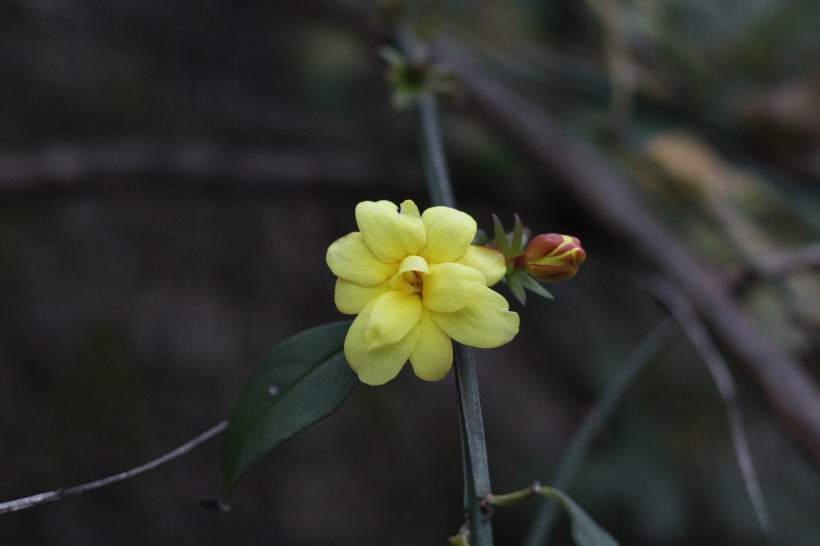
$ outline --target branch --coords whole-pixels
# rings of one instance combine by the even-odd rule
[[[64,191],[119,191],[136,188],[173,187],[187,189],[208,189],[239,193],[279,193],[283,190],[312,191],[328,185],[344,185],[345,189],[363,189],[377,185],[410,183],[410,175],[416,180],[417,167],[411,167],[409,162],[395,157],[373,157],[367,154],[341,150],[291,150],[230,148],[207,142],[168,143],[145,139],[125,139],[109,143],[78,145],[58,144],[32,151],[0,151],[0,196],[11,196],[34,192]],[[406,180],[394,173],[410,173]]]
[[[30,508],[37,505],[55,502],[67,497],[77,495],[129,479],[157,468],[169,462],[186,454],[195,448],[221,433],[227,427],[228,421],[223,421],[210,429],[170,452],[146,464],[124,472],[81,485],[65,489],[60,489],[6,502],[0,504],[0,514]]]
[[[820,269],[820,243],[815,243],[791,249],[788,249],[775,253],[763,260],[762,265],[766,274],[773,276],[781,276],[802,270],[809,269]]]
[[[643,371],[671,346],[680,333],[672,318],[667,318],[646,335],[638,346],[625,360],[615,367],[616,373],[606,384],[603,391],[579,427],[574,433],[568,448],[564,453],[550,482],[553,487],[565,490],[569,488],[594,441],[607,421],[615,411],[623,398]],[[558,507],[553,503],[544,502],[540,506],[525,541],[525,546],[537,546],[545,543],[551,531],[558,513]]]
[[[561,127],[547,114],[497,81],[473,68],[468,60],[448,49],[442,52],[447,61],[457,68],[476,105],[493,124],[519,146],[543,172],[547,174],[579,203],[617,239],[628,242],[628,246],[672,280],[693,304],[715,334],[744,364],[766,396],[776,415],[808,458],[820,467],[820,394],[809,376],[794,357],[773,341],[766,332],[750,320],[714,277],[708,275],[705,266],[697,261],[660,222],[646,212],[629,193],[627,186],[604,156]]]
[[[686,333],[713,379],[726,412],[730,434],[741,473],[764,541],[768,539],[770,531],[770,520],[749,447],[739,403],[737,390],[728,366],[707,330],[688,301],[671,283],[657,276],[648,281],[650,291],[662,301]]]

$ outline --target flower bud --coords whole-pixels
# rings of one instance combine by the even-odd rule
[[[571,236],[551,233],[538,235],[530,241],[525,250],[524,254],[526,270],[535,278],[540,281],[553,282],[567,280],[575,276],[587,256],[578,238]]]

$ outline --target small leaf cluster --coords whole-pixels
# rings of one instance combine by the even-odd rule
[[[393,87],[393,93],[392,102],[394,107],[399,110],[405,109],[426,97],[436,95],[445,95],[452,96],[458,93],[460,86],[455,73],[436,62],[431,61],[428,56],[424,55],[407,56],[398,50],[388,46],[383,46],[379,51],[379,55],[388,64],[387,79]]]
[[[494,238],[486,244],[497,249],[504,255],[507,266],[507,272],[504,280],[513,295],[523,306],[526,302],[526,289],[543,298],[554,299],[553,295],[548,291],[534,278],[530,274],[524,266],[524,254],[531,235],[530,230],[522,225],[520,218],[516,213],[514,217],[514,226],[512,231],[508,233],[497,215],[493,214],[494,230]]]

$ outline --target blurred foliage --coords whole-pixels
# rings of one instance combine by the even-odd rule
[[[357,22],[380,20],[376,4],[353,2],[130,2],[123,0],[0,0],[0,11],[0,170],[0,480],[2,501],[91,480],[155,458],[227,416],[245,381],[269,349],[295,332],[340,318],[332,303],[333,278],[324,264],[324,252],[333,238],[353,230],[350,212],[360,199],[426,200],[418,165],[413,115],[393,112],[376,45]],[[820,11],[812,0],[512,1],[406,3],[427,34],[442,36],[478,57],[486,70],[569,125],[629,173],[634,194],[710,267],[723,272],[748,310],[820,377],[817,269],[772,274],[770,257],[820,240]],[[444,543],[461,525],[461,477],[456,403],[452,378],[430,385],[405,372],[385,389],[357,389],[339,412],[276,450],[239,488],[231,514],[211,513],[195,504],[198,496],[222,494],[216,443],[144,478],[42,508],[0,516],[0,536],[11,543],[74,544],[165,543],[255,543],[335,545]],[[500,494],[549,477],[576,426],[614,369],[664,314],[614,258],[623,250],[469,109],[469,95],[446,110],[445,127],[455,189],[461,205],[490,233],[492,212],[509,219],[516,211],[534,232],[573,233],[590,254],[578,278],[554,289],[555,302],[534,301],[521,310],[523,330],[514,344],[477,354],[493,484]],[[639,379],[568,492],[625,545],[760,544],[715,389],[693,349],[682,340]],[[772,516],[775,543],[810,546],[820,543],[820,474],[799,455],[753,384],[738,372],[751,447]],[[242,173],[180,188],[160,182],[180,176],[173,166],[153,177],[131,172],[134,142],[170,148],[196,142],[227,150],[256,148],[297,155],[311,183],[271,175],[267,188],[248,191]],[[64,180],[53,174],[70,170],[77,151],[103,143],[124,149],[121,163]],[[53,171],[47,190],[11,167],[43,150],[72,145]],[[494,521],[499,544],[518,544],[526,532],[533,506],[497,510]],[[321,161],[327,149],[359,154],[374,166],[360,182],[351,184],[346,165]],[[565,521],[557,540],[569,537]]]

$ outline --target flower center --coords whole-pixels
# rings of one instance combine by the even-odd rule
[[[400,265],[397,272],[390,280],[390,284],[393,289],[403,291],[409,294],[416,293],[421,293],[423,288],[423,275],[429,273],[429,267],[425,259],[416,255],[406,256]]]
[[[423,282],[422,277],[422,273],[415,271],[411,271],[404,273],[404,279],[406,282],[402,288],[405,291],[409,293],[411,292],[420,293],[422,292]]]

